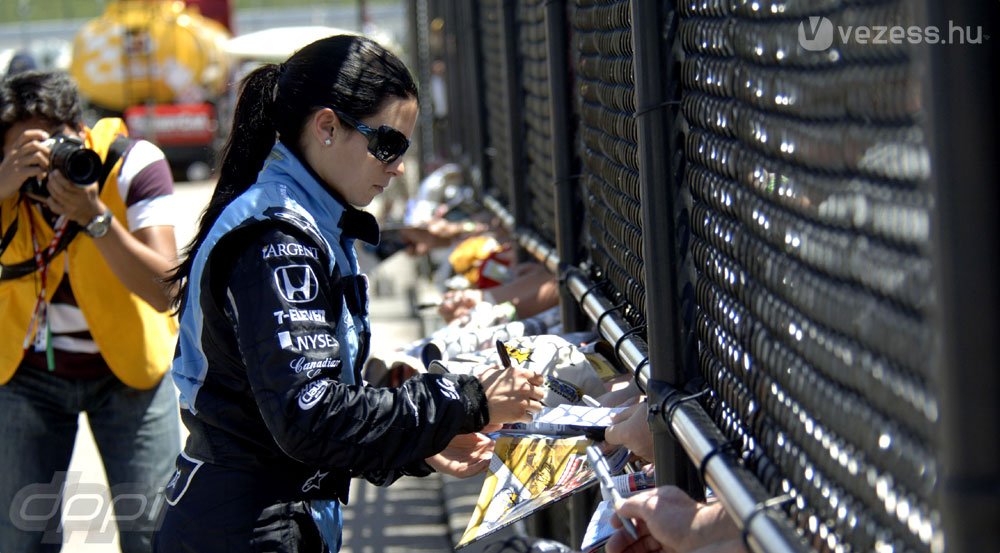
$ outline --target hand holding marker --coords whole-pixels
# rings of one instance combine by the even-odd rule
[[[589,407],[599,407],[600,403],[589,395],[584,394],[571,384],[559,380],[550,375],[545,375],[546,387],[557,390],[568,387],[574,389],[574,394],[579,393],[579,400]],[[495,343],[501,364],[504,368],[508,369],[512,368],[512,362],[508,351],[502,340],[497,339]],[[560,394],[568,399],[573,400],[573,398],[567,397],[567,394]]]
[[[513,369],[512,361],[504,343],[501,339],[497,339],[495,343],[500,361],[503,368],[510,370]],[[537,417],[538,413],[528,410],[528,413],[533,421]],[[544,407],[544,398],[541,403]]]
[[[501,339],[497,339],[495,343],[501,364],[503,368],[508,369],[512,369],[512,362],[508,352],[504,343]]]
[[[611,504],[621,522],[623,527],[633,540],[638,540],[638,533],[634,525],[630,519],[618,513],[624,500],[615,485],[612,477],[605,457],[597,447],[592,445],[587,447],[587,457],[598,479],[600,486],[603,499]]]

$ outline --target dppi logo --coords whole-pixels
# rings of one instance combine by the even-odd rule
[[[311,267],[307,265],[288,265],[274,269],[274,275],[276,287],[283,298],[290,303],[301,303],[311,301],[316,298],[318,291],[318,281]]]
[[[805,50],[812,51],[820,51],[828,49],[832,46],[834,39],[834,27],[832,22],[828,18],[819,16],[810,16],[808,19],[808,26],[805,20],[800,22],[798,28],[798,39],[800,44]]]
[[[31,484],[20,489],[12,499],[8,513],[9,524],[22,532],[42,533],[41,544],[62,544],[64,535],[80,532],[87,534],[84,543],[109,545],[120,532],[150,532],[158,529],[160,512],[164,498],[163,489],[143,483],[118,483],[110,489],[104,484],[80,482],[80,471],[55,472],[51,482]]]

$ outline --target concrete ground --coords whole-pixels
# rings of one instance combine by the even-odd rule
[[[399,552],[443,552],[452,550],[452,539],[448,522],[462,531],[471,512],[479,487],[476,482],[465,482],[458,499],[450,502],[458,505],[459,512],[446,513],[442,478],[439,474],[423,479],[404,479],[388,488],[378,488],[357,480],[352,486],[351,503],[345,510],[344,551],[354,553]],[[418,338],[421,332],[420,321],[412,316],[406,292],[417,280],[413,262],[404,256],[395,256],[370,275],[375,283],[371,306],[373,325],[373,353],[384,352]],[[211,182],[177,183],[176,191],[180,200],[182,221],[177,230],[179,246],[186,245],[193,234],[197,218],[211,194]],[[66,533],[63,551],[67,553],[102,553],[119,551],[117,535],[112,532],[101,532],[106,521],[94,519],[82,525],[85,529]],[[106,484],[106,477],[84,416],[82,421],[70,470],[79,473],[79,481]],[[70,512],[69,518],[86,519],[86,514]],[[74,502],[72,509],[84,508],[81,502]]]

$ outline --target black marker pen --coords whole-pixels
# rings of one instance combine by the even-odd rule
[[[502,340],[497,339],[495,343],[500,360],[502,366],[507,369],[512,369],[512,364],[511,359],[507,350]]]

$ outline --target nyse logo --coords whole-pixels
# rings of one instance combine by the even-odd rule
[[[273,257],[309,257],[315,259],[318,257],[318,248],[312,247],[308,247],[295,243],[286,244],[281,243],[277,244],[270,244],[262,247],[262,258],[267,259]]]
[[[276,318],[278,324],[280,325],[286,320],[294,322],[315,322],[324,323],[327,321],[326,314],[324,309],[305,310],[292,308],[287,311],[274,311],[273,314]]]
[[[281,349],[292,349],[298,351],[304,351],[325,350],[335,348],[339,351],[339,343],[334,336],[325,333],[321,334],[310,334],[293,336],[289,331],[281,331],[277,335]]]
[[[311,267],[307,265],[288,265],[274,269],[274,276],[276,287],[283,298],[290,303],[301,303],[314,300],[318,292],[318,281]]]
[[[321,379],[323,380],[313,381],[306,386],[298,397],[298,406],[303,410],[309,410],[315,406],[319,402],[326,391],[333,382],[329,379]]]

